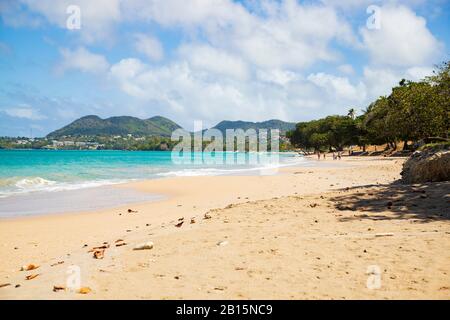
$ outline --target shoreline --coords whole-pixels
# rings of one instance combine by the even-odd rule
[[[296,293],[291,297],[286,287],[293,281],[280,276],[293,272],[294,282],[301,287],[305,284],[291,268],[296,267],[305,276],[316,278],[315,264],[321,261],[307,261],[312,269],[305,270],[304,261],[293,259],[298,255],[297,251],[329,251],[330,257],[340,252],[345,256],[349,246],[359,246],[350,238],[339,238],[343,246],[318,240],[348,228],[354,230],[349,233],[365,238],[371,228],[398,233],[405,228],[422,228],[421,232],[411,229],[410,234],[420,234],[419,239],[436,242],[433,237],[448,237],[445,232],[450,232],[448,220],[441,220],[422,226],[399,220],[400,224],[365,219],[339,222],[339,210],[330,208],[335,205],[328,199],[370,188],[377,190],[387,188],[398,178],[403,158],[361,160],[344,157],[340,162],[351,166],[333,167],[285,167],[275,176],[212,176],[168,178],[135,182],[121,186],[142,192],[163,194],[167,197],[160,201],[120,206],[113,208],[84,212],[37,216],[8,220],[0,220],[0,232],[6,241],[1,245],[0,282],[12,284],[0,289],[0,299],[57,299],[148,298],[152,299],[175,298],[209,299],[302,298],[326,297],[327,291],[322,285],[365,278],[365,269],[349,273],[355,277],[349,280],[343,269],[329,266],[338,278],[334,280],[328,279],[326,269],[320,268],[326,277],[317,288],[310,287],[308,292]],[[52,286],[64,284],[67,278],[67,268],[72,265],[80,266],[82,273],[82,285],[91,287],[93,291],[86,296],[71,291],[52,293]],[[369,291],[362,285],[358,289],[330,294],[333,298],[352,297],[399,297],[396,290]],[[449,262],[446,246],[441,244],[419,253],[428,259],[439,259],[432,268],[440,268]],[[367,244],[371,249],[384,251],[387,240],[389,246],[405,246],[404,240],[394,237],[386,237]],[[411,253],[393,251],[388,253],[387,261],[400,258],[399,265],[411,266],[409,261],[416,252],[411,248]],[[105,251],[105,259],[93,259],[88,249],[107,241],[112,246]],[[36,271],[40,276],[28,281],[23,278],[32,272],[19,271],[21,266],[30,263],[41,265]],[[145,252],[133,251],[133,245],[152,240],[156,248]],[[257,253],[271,248],[285,254],[270,256]],[[400,297],[425,297],[405,291],[400,291]],[[445,288],[447,284],[439,270],[438,284]],[[251,284],[244,292],[236,287],[237,283]],[[123,239],[128,245],[114,247],[116,239]],[[221,241],[229,242],[221,252],[216,245]],[[181,228],[173,227],[182,216],[185,222]],[[360,265],[359,258],[351,258],[351,252],[348,261]],[[202,216],[209,211],[213,219],[204,220]],[[246,270],[251,266],[252,272],[236,272],[235,268]],[[386,224],[385,228],[375,228],[373,224]],[[268,279],[278,278],[276,287]],[[213,285],[224,290],[207,289]],[[317,226],[314,220],[327,222]],[[128,207],[137,213],[127,213]],[[335,263],[340,263],[341,257],[337,256]],[[301,237],[310,239],[304,244]],[[290,240],[285,246],[278,243]],[[188,223],[193,217],[195,224]],[[356,212],[349,210],[351,217]],[[432,234],[433,228],[440,231]],[[449,293],[444,288],[441,294]]]
[[[302,162],[303,157],[295,157],[296,153],[289,153],[285,152],[281,160],[267,167],[265,163],[246,163],[245,165],[235,164],[225,166],[220,164],[210,164],[206,163],[200,167],[196,165],[187,166],[182,164],[177,165],[172,163],[154,164],[143,164],[142,159],[138,158],[137,162],[130,165],[125,165],[121,163],[106,169],[112,169],[113,173],[108,172],[96,175],[95,172],[87,177],[83,171],[80,178],[76,172],[73,176],[65,172],[62,179],[53,171],[48,172],[30,171],[25,175],[17,174],[6,175],[0,178],[0,207],[3,202],[24,201],[34,198],[38,199],[47,197],[50,194],[60,194],[63,196],[68,196],[72,193],[80,192],[82,190],[95,190],[99,188],[121,185],[125,185],[137,181],[142,181],[183,176],[200,176],[241,175],[248,175],[259,174],[260,171],[270,169],[276,170],[288,166],[294,166],[297,164],[292,162]],[[101,172],[103,167],[93,168]],[[169,150],[168,152],[158,152],[159,153],[171,154]],[[120,173],[115,175],[114,169]],[[100,209],[103,207],[93,208]]]
[[[38,191],[26,193],[19,193],[6,197],[0,198],[0,212],[5,212],[5,204],[13,205],[17,200],[21,202],[16,211],[26,211],[26,213],[19,215],[10,212],[6,215],[0,215],[0,220],[25,219],[37,216],[43,216],[74,214],[82,212],[91,212],[109,209],[111,210],[117,207],[147,204],[164,199],[167,195],[159,193],[151,193],[143,192],[134,187],[137,184],[157,180],[173,179],[195,177],[205,177],[212,176],[216,177],[225,176],[254,176],[265,169],[258,168],[240,169],[235,170],[231,169],[230,173],[177,176],[161,176],[150,178],[134,179],[134,181],[127,181],[116,183],[109,183],[73,189],[50,191]],[[274,175],[283,174],[284,169],[296,167],[300,168],[321,167],[331,168],[346,165],[336,162],[332,162],[317,161],[313,157],[307,156],[300,156],[310,162],[304,163],[300,167],[298,163],[281,165],[275,168],[276,172]],[[89,197],[96,193],[96,197],[109,197],[108,192],[118,192],[117,197],[121,197],[123,204],[119,203],[110,198],[104,200],[102,204],[97,204],[96,207],[90,207],[85,203],[81,203],[83,196]],[[24,202],[32,202],[28,205],[25,204],[25,208],[45,205],[50,201],[53,207],[46,212],[38,212],[28,213],[24,207]],[[77,208],[69,208],[61,204],[54,205],[58,198],[66,200],[66,198],[77,198]]]

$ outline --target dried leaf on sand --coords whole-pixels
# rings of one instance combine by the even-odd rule
[[[87,287],[81,287],[77,292],[80,294],[87,294],[91,292],[92,291],[91,288]]]
[[[31,280],[37,277],[38,276],[40,275],[38,274],[30,274],[32,275],[28,275],[24,278],[27,280]]]
[[[98,249],[100,250],[95,250],[93,254],[93,257],[96,259],[103,259],[104,257],[104,251],[106,250],[102,249]]]
[[[29,271],[39,268],[39,265],[31,264],[27,264],[29,265],[25,265],[21,267],[21,271]]]
[[[182,226],[184,222],[185,221],[183,221],[179,222],[179,223],[175,225],[175,227],[179,227],[178,228]]]
[[[65,291],[66,289],[66,287],[64,286],[54,285],[53,287],[53,291],[56,292],[61,291]]]
[[[211,215],[207,213],[204,214],[204,219],[211,219]]]
[[[118,242],[120,243],[116,243],[115,246],[118,247],[123,246],[128,244],[124,242]]]

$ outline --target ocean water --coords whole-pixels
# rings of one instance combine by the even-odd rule
[[[80,151],[50,150],[0,150],[0,203],[7,198],[22,195],[75,190],[110,185],[138,180],[178,176],[221,175],[250,174],[272,174],[280,167],[299,164],[308,165],[307,160],[300,156],[289,153],[281,153],[276,158],[270,157],[266,154],[236,153],[216,153],[211,157],[210,153],[197,153],[185,154],[182,161],[178,158],[174,160],[171,152],[157,151],[152,152],[140,151]]]

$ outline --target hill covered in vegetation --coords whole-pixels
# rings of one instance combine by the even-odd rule
[[[48,134],[47,137],[52,139],[59,138],[63,136],[102,136],[125,135],[130,134],[136,136],[152,136],[169,137],[173,131],[181,127],[174,122],[166,118],[160,116],[156,116],[148,119],[140,119],[135,117],[127,116],[112,117],[105,119],[103,119],[95,115],[90,115],[78,119],[64,127]]]

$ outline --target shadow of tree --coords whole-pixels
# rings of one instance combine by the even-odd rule
[[[423,184],[404,185],[397,183],[382,185],[368,185],[343,189],[340,190],[343,195],[335,196],[330,199],[334,204],[335,208],[341,211],[351,211],[358,212],[351,215],[340,218],[340,221],[347,221],[364,219],[377,220],[418,219],[422,222],[430,222],[436,220],[450,220],[450,182],[427,183]]]

